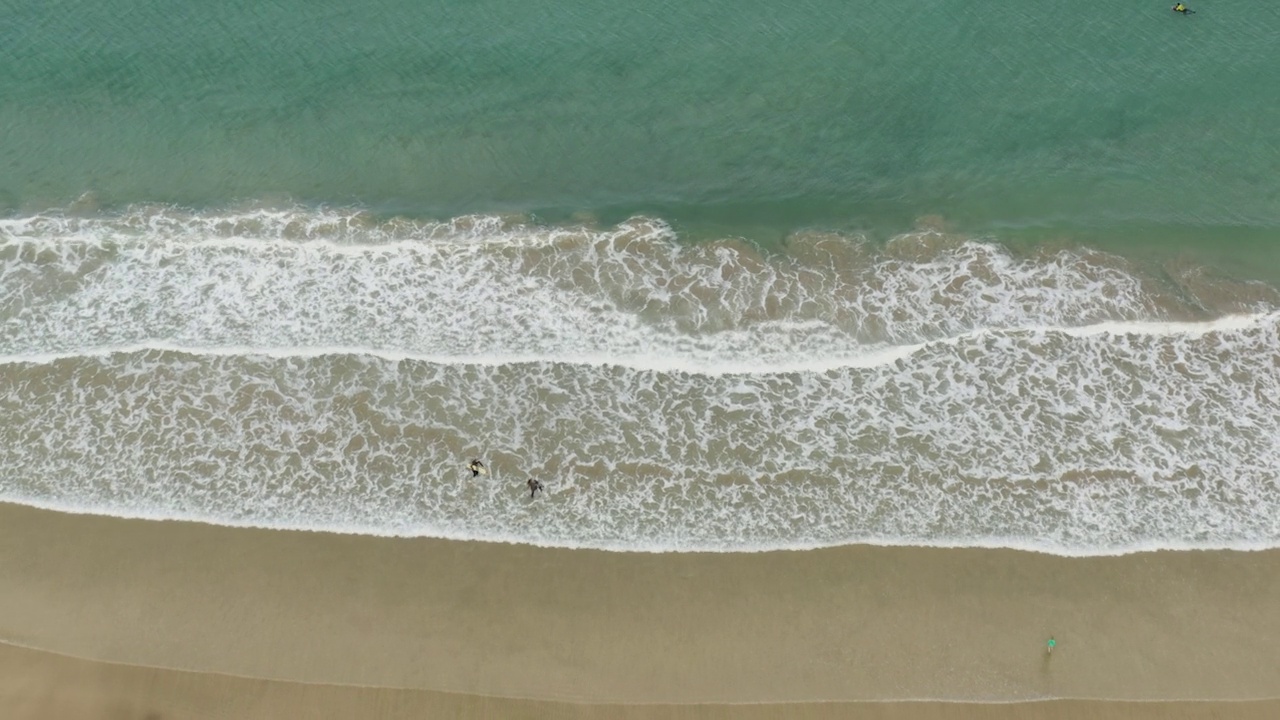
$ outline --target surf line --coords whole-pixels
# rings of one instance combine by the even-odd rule
[[[1280,312],[1227,316],[1205,321],[1160,322],[1156,321],[1107,322],[1075,327],[1036,326],[1001,328],[980,328],[953,336],[907,345],[867,345],[864,350],[851,353],[834,352],[828,356],[805,361],[775,363],[747,360],[641,355],[608,352],[564,356],[520,353],[487,355],[438,354],[362,346],[301,346],[291,347],[234,345],[208,346],[160,341],[86,347],[68,350],[0,355],[0,365],[34,364],[39,365],[80,358],[101,358],[150,352],[169,352],[194,356],[221,357],[316,358],[328,356],[369,356],[392,362],[411,361],[442,365],[492,366],[550,364],[621,367],[643,371],[678,372],[695,375],[764,375],[800,372],[821,372],[850,368],[873,368],[888,365],[928,348],[993,336],[1027,336],[1059,334],[1077,338],[1111,335],[1162,337],[1169,336],[1199,337],[1212,332],[1229,332],[1253,329],[1280,320]]]

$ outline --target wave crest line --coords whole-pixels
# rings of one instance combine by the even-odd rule
[[[849,368],[873,368],[888,365],[926,349],[994,336],[1061,335],[1078,338],[1108,335],[1164,337],[1169,336],[1199,337],[1212,332],[1249,330],[1280,318],[1280,311],[1229,316],[1203,321],[1163,322],[1152,321],[1108,322],[1076,327],[1041,327],[981,328],[949,337],[908,345],[870,346],[861,354],[817,358],[813,360],[767,365],[738,360],[702,361],[691,358],[652,356],[645,357],[590,354],[567,356],[537,355],[441,355],[391,349],[351,346],[284,347],[205,346],[158,341],[121,345],[98,346],[58,352],[12,354],[0,356],[0,365],[19,364],[47,364],[65,359],[98,357],[154,351],[218,357],[241,356],[262,356],[274,358],[312,358],[335,355],[370,356],[393,362],[412,361],[443,365],[497,366],[531,364],[558,364],[602,367],[611,366],[654,372],[679,372],[692,375],[762,375],[796,373],[819,373]]]

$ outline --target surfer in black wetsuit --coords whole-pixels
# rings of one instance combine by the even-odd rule
[[[473,459],[467,469],[471,470],[473,478],[477,476],[482,473],[488,474],[488,471],[484,464],[478,459]]]
[[[530,497],[533,498],[538,491],[544,491],[544,487],[541,482],[533,478],[529,478],[526,484],[530,491]]]
[[[1180,13],[1185,15],[1194,14],[1194,11],[1189,9],[1185,4],[1179,2],[1174,5],[1171,9],[1175,12]]]

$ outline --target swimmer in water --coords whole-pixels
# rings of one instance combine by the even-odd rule
[[[478,459],[473,459],[467,468],[471,470],[473,478],[482,473],[487,474],[488,471],[485,465]]]
[[[1174,5],[1171,9],[1175,12],[1180,13],[1185,15],[1194,14],[1194,11],[1189,9],[1185,4],[1179,2]]]
[[[526,485],[530,490],[530,497],[533,498],[538,491],[544,491],[544,487],[542,483],[532,478],[528,478]]]

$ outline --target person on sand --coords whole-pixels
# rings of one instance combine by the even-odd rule
[[[485,465],[478,459],[473,459],[468,466],[468,468],[472,473],[472,478],[476,477],[482,473],[487,474],[488,471]]]
[[[1172,8],[1173,12],[1177,12],[1185,15],[1194,14],[1194,11],[1189,9],[1185,4],[1180,2],[1175,4]]]
[[[1047,642],[1047,654],[1051,654],[1053,649],[1056,645],[1056,641],[1054,637],[1051,636]]]
[[[538,491],[544,491],[544,487],[541,482],[533,478],[529,478],[526,484],[530,491],[530,497],[533,498]]]

